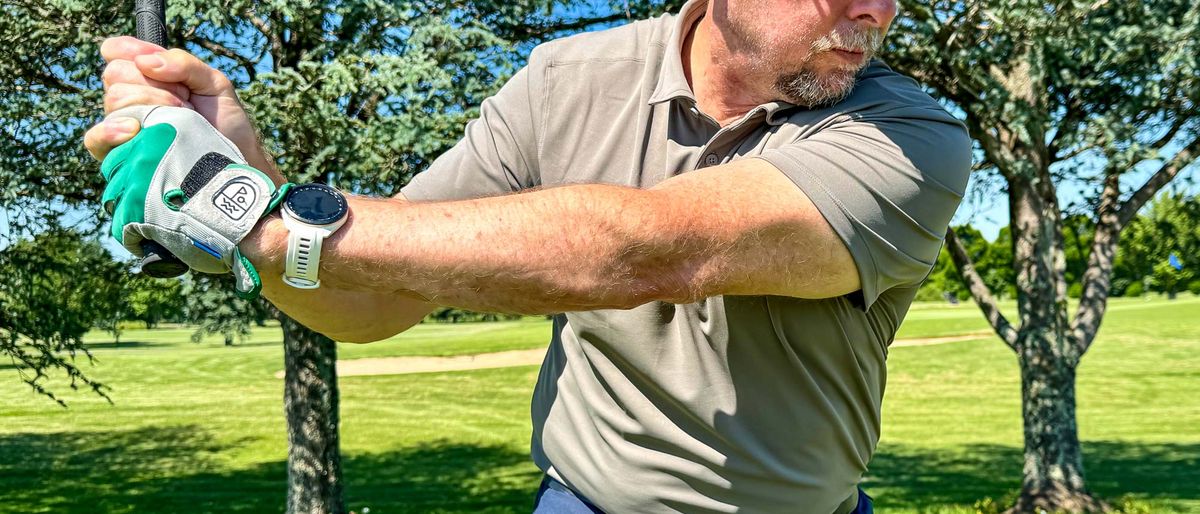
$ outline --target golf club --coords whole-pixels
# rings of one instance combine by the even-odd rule
[[[165,7],[165,0],[135,0],[135,6],[136,36],[142,40],[166,47]],[[155,241],[146,238],[140,244],[144,256],[141,261],[141,272],[155,278],[168,278],[180,276],[188,271],[188,266]]]

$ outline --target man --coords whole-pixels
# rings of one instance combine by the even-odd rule
[[[533,399],[532,458],[547,475],[537,499],[537,512],[869,512],[871,502],[856,488],[878,440],[887,347],[939,250],[942,236],[966,186],[972,149],[964,127],[912,82],[871,59],[896,12],[892,0],[691,0],[678,14],[555,41],[534,49],[527,66],[484,104],[462,140],[392,199],[346,198],[350,218],[319,247],[319,288],[301,290],[278,279],[296,265],[285,255],[290,231],[275,213],[230,239],[272,302],[300,321],[340,341],[376,341],[409,328],[437,304],[496,311],[558,314]],[[180,50],[166,51],[125,37],[104,43],[106,111],[144,104],[193,107],[235,143],[250,164],[284,182],[266,159],[226,77]],[[111,117],[88,132],[86,145],[98,159],[137,132],[138,123]],[[279,197],[271,183],[262,193]]]

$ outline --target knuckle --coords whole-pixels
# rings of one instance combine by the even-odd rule
[[[132,61],[120,59],[109,62],[104,68],[102,75],[102,80],[105,86],[111,86],[125,82],[135,82],[140,73]]]
[[[192,54],[182,49],[177,48],[173,48],[166,51],[164,57],[169,60],[189,66],[195,65],[196,63],[200,63],[199,59]]]
[[[98,124],[89,129],[84,136],[84,146],[91,156],[97,160],[102,160],[108,152],[110,145],[106,145],[103,140],[103,127]]]

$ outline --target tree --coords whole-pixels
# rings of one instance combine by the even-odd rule
[[[133,274],[126,277],[125,294],[128,310],[123,319],[129,321],[141,321],[149,328],[154,328],[159,322],[167,320],[179,321],[183,314],[184,308],[183,283],[178,280],[156,280],[142,274]]]
[[[205,335],[218,334],[223,337],[225,346],[233,346],[235,339],[242,340],[250,334],[250,325],[261,309],[255,301],[243,300],[234,293],[232,276],[207,275],[196,273],[187,277],[182,286],[181,297],[186,299],[183,309],[185,320],[196,327],[190,338],[193,342],[200,342]],[[153,283],[180,283],[172,280],[154,280]]]
[[[391,195],[457,140],[466,121],[477,115],[477,105],[520,66],[529,47],[547,38],[658,13],[681,4],[680,0],[623,1],[578,8],[558,0],[377,2],[368,0],[304,2],[233,0],[175,0],[167,11],[170,45],[185,48],[226,72],[237,86],[280,170],[293,182],[321,181],[355,193]],[[96,167],[80,146],[83,131],[100,117],[99,44],[105,36],[133,32],[128,0],[0,0],[0,105],[0,195],[6,207],[18,203],[40,209],[55,205],[94,210],[101,186]],[[334,342],[281,316],[285,353],[285,403],[290,437],[288,512],[343,512],[337,430],[336,346]]]
[[[1016,353],[1021,372],[1025,447],[1024,479],[1013,512],[1106,510],[1107,506],[1087,490],[1075,414],[1075,374],[1080,360],[1094,341],[1105,312],[1118,237],[1148,199],[1193,163],[1200,148],[1197,109],[1200,93],[1200,71],[1197,66],[1200,6],[1191,0],[1152,0],[1147,2],[992,0],[964,2],[902,0],[886,57],[895,68],[918,79],[964,119],[977,145],[979,171],[1002,182],[1008,201],[1019,318],[1014,324],[997,309],[995,296],[954,231],[946,232],[947,247],[975,300],[1000,338]],[[1081,283],[1081,299],[1073,317],[1068,313],[1064,223],[1058,189],[1081,183],[1087,188],[1092,236]],[[1132,185],[1129,176],[1140,165],[1154,167],[1149,179]]]
[[[65,407],[66,403],[45,386],[45,382],[58,371],[67,377],[70,389],[87,388],[107,398],[105,385],[87,377],[78,366],[77,360],[81,355],[91,362],[92,356],[80,339],[91,328],[104,320],[118,320],[123,299],[122,280],[128,272],[126,264],[114,261],[98,242],[75,231],[54,229],[45,231],[32,238],[15,241],[0,252],[0,312],[0,354],[10,359],[22,380],[35,390]]]
[[[1149,206],[1144,215],[1136,217],[1128,226],[1123,236],[1114,266],[1114,284],[1121,280],[1121,293],[1135,281],[1141,282],[1144,276],[1149,276],[1150,289],[1164,293],[1173,298],[1178,291],[1189,286],[1196,277],[1195,270],[1200,269],[1200,199],[1175,192],[1161,195]],[[1178,269],[1170,263],[1172,254],[1179,265]]]

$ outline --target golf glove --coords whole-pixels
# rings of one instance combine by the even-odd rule
[[[108,154],[101,164],[101,172],[107,184],[102,199],[105,210],[112,215],[112,236],[135,256],[142,257],[141,240],[151,239],[164,247],[195,271],[213,274],[233,273],[236,278],[236,292],[244,298],[255,298],[261,289],[261,281],[255,268],[238,250],[237,245],[253,228],[260,219],[276,207],[291,183],[278,188],[266,174],[245,164],[245,159],[233,143],[223,136],[199,114],[189,109],[163,106],[137,106],[114,111],[107,119],[126,117],[138,120],[142,127],[137,135]]]

